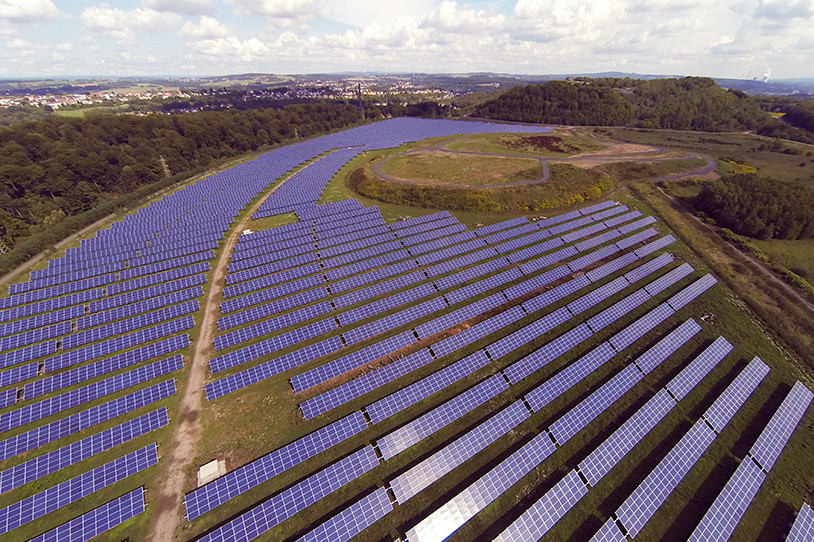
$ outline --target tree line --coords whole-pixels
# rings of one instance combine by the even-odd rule
[[[758,239],[805,239],[814,237],[814,189],[752,174],[739,174],[722,178],[718,180],[706,183],[694,202],[695,207],[714,219],[718,225],[725,227],[739,234]]]
[[[812,139],[812,135],[776,120],[766,113],[756,99],[737,89],[722,89],[712,78],[686,77],[678,79],[664,79],[642,80],[627,78],[582,78],[516,87],[473,109],[473,116],[502,120],[572,125],[611,126],[630,126],[644,128],[707,131],[753,130],[771,137],[784,137],[807,142]]]
[[[104,202],[112,201],[143,187],[157,183],[167,176],[201,170],[221,160],[292,140],[347,127],[361,122],[359,111],[349,105],[334,103],[313,103],[269,109],[214,111],[167,116],[100,115],[83,118],[54,117],[0,127],[0,238],[8,245],[13,245],[30,235],[60,223],[67,217],[79,215]]]

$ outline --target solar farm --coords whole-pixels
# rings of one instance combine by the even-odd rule
[[[756,327],[729,326],[726,315],[740,311],[723,284],[648,209],[634,201],[601,201],[539,220],[518,216],[471,228],[443,209],[396,221],[369,201],[323,201],[326,186],[359,155],[430,138],[490,132],[547,132],[547,128],[439,120],[393,119],[279,148],[160,198],[78,243],[13,285],[0,304],[0,539],[56,541],[146,539],[173,496],[162,493],[173,453],[184,393],[200,393],[203,437],[187,468],[174,539],[210,541],[277,540],[338,541],[355,539],[424,542],[446,540],[813,540],[814,534],[812,459],[814,440],[810,375],[787,360]],[[226,459],[226,473],[198,487],[194,474],[203,462]],[[244,232],[241,225],[293,213],[294,223]],[[190,375],[193,363],[206,364],[206,381],[197,391]],[[209,334],[202,330],[206,314],[213,323]]]

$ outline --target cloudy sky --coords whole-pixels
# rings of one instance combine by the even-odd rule
[[[101,2],[94,0],[0,0],[0,77],[71,75],[215,75],[246,72],[295,73],[355,71],[388,72],[490,72],[536,74],[617,71],[659,74],[701,75],[742,78],[761,76],[771,67],[772,78],[814,77],[814,0],[403,0],[128,0]]]

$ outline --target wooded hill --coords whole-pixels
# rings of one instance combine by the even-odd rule
[[[502,120],[569,125],[612,126],[708,131],[765,130],[792,128],[770,117],[753,98],[740,90],[720,88],[714,80],[709,78],[687,77],[679,79],[640,80],[628,78],[607,78],[552,81],[539,85],[520,86],[507,91],[498,97],[475,108],[472,116]]]
[[[696,199],[694,205],[711,217],[721,226],[728,228],[739,234],[759,239],[805,239],[814,237],[814,190],[795,184],[786,183],[752,174],[739,174],[706,183]]]
[[[60,223],[67,217],[83,213],[101,204],[160,181],[165,175],[162,158],[172,175],[205,168],[220,160],[291,140],[350,126],[360,121],[359,111],[348,105],[336,103],[318,103],[290,106],[280,109],[231,110],[172,115],[151,115],[142,117],[129,115],[105,115],[76,118],[55,117],[0,128],[0,237],[7,245],[15,245],[28,236]]]

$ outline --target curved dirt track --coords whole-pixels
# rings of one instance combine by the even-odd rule
[[[652,183],[663,180],[675,180],[692,176],[702,176],[710,174],[718,167],[717,161],[708,156],[697,153],[693,153],[685,157],[664,157],[640,158],[644,155],[664,154],[671,151],[663,147],[648,145],[635,145],[647,149],[637,152],[624,152],[614,153],[612,148],[598,151],[596,153],[582,154],[566,157],[543,157],[469,151],[457,151],[446,148],[449,144],[467,136],[462,136],[441,144],[404,151],[374,163],[372,167],[374,173],[383,179],[400,184],[413,185],[422,184],[445,188],[468,189],[501,188],[546,183],[550,178],[550,172],[549,163],[594,162],[596,166],[601,163],[609,163],[632,160],[651,163],[687,159],[702,159],[708,163],[704,166],[697,169],[657,178],[651,179]],[[428,151],[438,151],[452,154],[507,158],[525,158],[538,160],[543,167],[543,176],[534,180],[478,186],[465,184],[437,183],[428,183],[397,178],[382,172],[380,166],[395,158]],[[603,143],[609,142],[593,137]]]

